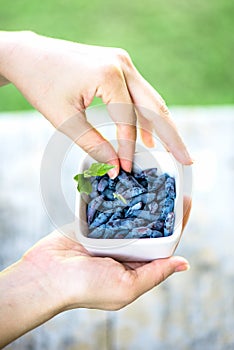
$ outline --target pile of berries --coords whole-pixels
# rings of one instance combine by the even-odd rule
[[[87,220],[89,231],[88,238],[120,239],[147,238],[154,238],[170,236],[173,232],[175,219],[174,208],[174,203],[176,195],[175,184],[175,179],[167,174],[158,174],[157,167],[149,169],[128,173],[121,169],[119,174],[114,180],[109,178],[108,175],[91,177],[92,187],[92,191],[90,195],[90,201],[87,206]]]

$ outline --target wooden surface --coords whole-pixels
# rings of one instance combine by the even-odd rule
[[[62,314],[24,336],[7,347],[8,350],[97,350],[139,350],[143,349],[164,350],[234,350],[234,267],[233,260],[234,256],[233,201],[234,157],[234,108],[213,108],[174,108],[172,111],[177,124],[195,160],[193,190],[193,208],[189,224],[186,229],[176,253],[185,256],[191,262],[191,271],[174,275],[162,284],[121,311],[115,312],[105,312],[94,310],[73,310]],[[40,238],[54,229],[41,200],[40,189],[40,168],[42,156],[47,143],[53,133],[53,129],[46,120],[34,113],[0,115],[0,237],[1,243],[0,264],[2,269],[20,258],[24,251]],[[72,206],[74,197],[69,186],[65,190]],[[70,180],[74,168],[74,163],[64,171]]]

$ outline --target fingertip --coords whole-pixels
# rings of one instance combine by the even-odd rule
[[[110,179],[115,179],[118,175],[119,171],[115,170],[117,169],[112,169],[108,172],[108,177],[109,175]]]
[[[188,261],[184,258],[182,257],[176,256],[171,258],[173,260],[173,264],[174,272],[178,272],[187,271],[190,269],[190,265]]]
[[[191,165],[195,162],[194,161],[190,155],[187,149],[185,147],[184,150],[182,154],[182,163],[185,165]]]
[[[142,128],[140,130],[141,138],[146,147],[151,148],[155,147],[155,143],[153,138],[152,133]]]
[[[180,144],[179,147],[177,144],[177,147],[168,146],[164,146],[168,149],[167,150],[171,152],[178,161],[182,164],[186,166],[191,166],[194,162],[192,158],[187,150],[185,146]]]
[[[184,158],[183,164],[187,166],[189,166],[193,165],[194,161],[190,156],[188,157],[185,159]]]
[[[175,272],[181,272],[188,271],[190,269],[190,265],[188,264],[183,264],[178,266],[177,266],[175,270]]]
[[[120,159],[121,168],[127,172],[131,172],[132,170],[132,161],[130,160],[124,159]]]
[[[148,138],[143,137],[145,138],[142,137],[142,139],[146,147],[150,148],[154,148],[155,147],[155,143],[152,137],[150,138],[146,137]]]
[[[120,165],[118,159],[108,162],[110,164],[115,166],[115,168],[113,168],[108,172],[108,176],[112,179],[114,179],[118,176],[120,168]]]

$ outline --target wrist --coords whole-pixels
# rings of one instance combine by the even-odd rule
[[[15,31],[8,32],[4,31],[0,31],[0,53],[1,51],[0,58],[0,86],[6,84],[10,82],[14,82],[12,78],[14,75],[14,69],[20,57],[20,51],[22,46],[29,41],[32,41],[36,34],[32,32],[28,31],[23,31],[13,32]]]
[[[8,51],[10,48],[9,39],[11,38],[12,34],[8,32],[0,31],[0,53],[1,51],[0,60],[0,86],[7,85],[5,84],[9,83],[8,79],[5,76],[5,66],[7,65],[7,61]]]
[[[31,264],[25,259],[23,258],[0,273],[0,293],[1,297],[0,312],[0,348],[27,332],[45,322],[53,317],[57,314],[62,311],[51,291],[47,279]]]

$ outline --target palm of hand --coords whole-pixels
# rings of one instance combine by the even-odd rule
[[[121,263],[111,258],[103,258],[91,256],[87,250],[82,245],[63,235],[59,231],[55,231],[42,239],[24,255],[24,259],[34,266],[41,276],[40,281],[47,290],[48,296],[53,300],[57,297],[61,310],[79,307],[93,308],[113,310],[119,309],[133,301],[142,294],[161,282],[174,272],[178,265],[182,266],[184,262],[183,258],[172,257],[168,259],[162,259],[147,263]]]
[[[73,225],[68,225],[62,229],[63,234],[56,230],[41,240],[28,251],[24,255],[23,259],[36,269],[37,274],[39,274],[41,282],[46,289],[50,298],[58,298],[57,303],[60,307],[60,311],[72,308],[80,307],[104,309],[109,310],[116,310],[125,306],[137,298],[144,293],[160,283],[176,271],[182,271],[188,269],[188,262],[184,259],[180,257],[172,257],[165,259],[159,259],[148,263],[130,262],[119,262],[111,258],[95,257],[90,254],[79,242],[75,241],[74,230]],[[191,198],[184,196],[184,208],[183,229],[185,226],[189,217],[191,206]]]

